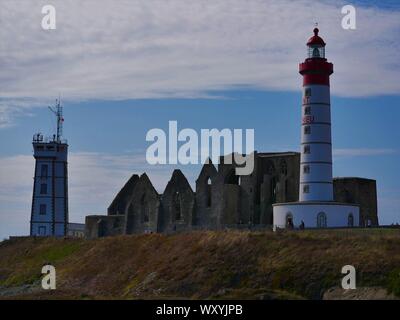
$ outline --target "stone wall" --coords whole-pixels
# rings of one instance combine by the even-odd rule
[[[360,207],[360,226],[379,226],[377,207],[377,198],[376,181],[371,179],[352,177],[346,177],[342,178],[333,178],[334,196],[335,201],[346,203],[358,204]]]
[[[85,238],[91,239],[108,236],[120,235],[124,233],[125,219],[125,215],[111,215],[107,216],[103,215],[90,215],[85,217]]]

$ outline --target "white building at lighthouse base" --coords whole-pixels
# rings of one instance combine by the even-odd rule
[[[288,228],[291,220],[293,228],[299,228],[303,221],[305,228],[326,228],[355,227],[359,226],[359,206],[354,204],[348,204],[331,201],[305,201],[303,202],[299,202],[281,203],[273,204],[273,219],[274,229],[279,228]]]

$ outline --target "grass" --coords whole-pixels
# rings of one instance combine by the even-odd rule
[[[279,233],[236,231],[199,231],[170,235],[153,234],[111,237],[93,240],[55,239],[19,239],[0,243],[0,287],[14,287],[39,281],[43,263],[52,263],[57,269],[57,290],[51,294],[51,298],[97,299],[109,298],[138,299],[171,298],[176,297],[190,299],[300,299],[320,299],[324,291],[341,283],[341,267],[347,264],[354,265],[357,271],[357,286],[378,286],[386,288],[390,292],[400,297],[400,230],[386,229],[354,229],[350,230],[307,230],[300,232],[283,232]],[[49,293],[39,292],[29,297],[38,298],[49,297]]]

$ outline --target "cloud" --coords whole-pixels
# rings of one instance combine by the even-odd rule
[[[333,149],[333,155],[336,157],[350,157],[369,156],[373,156],[388,155],[395,154],[398,152],[396,149],[382,148],[383,149],[375,148],[350,148],[346,149]]]
[[[399,9],[388,10],[357,5],[357,29],[349,31],[341,28],[341,4],[323,1],[305,0],[300,1],[276,0],[265,1],[225,0],[204,1],[110,0],[94,1],[52,0],[57,12],[57,29],[48,31],[41,30],[41,8],[49,1],[37,0],[2,0],[0,15],[0,64],[2,68],[0,76],[0,98],[3,106],[0,110],[0,125],[12,121],[10,114],[16,107],[14,102],[19,99],[47,100],[61,94],[68,100],[185,97],[208,97],[212,91],[247,86],[269,90],[298,90],[300,82],[296,64],[306,56],[305,43],[311,32],[313,21],[318,20],[322,35],[327,43],[327,57],[336,64],[331,86],[334,93],[343,96],[362,96],[399,93],[400,64],[398,59],[399,45]],[[376,81],[381,75],[385,80]]]
[[[108,206],[114,197],[126,182],[132,174],[141,174],[146,171],[159,194],[163,191],[172,174],[174,166],[152,166],[147,163],[144,157],[131,154],[116,155],[100,153],[77,152],[69,154],[68,164],[69,178],[69,210],[71,222],[83,222],[86,215],[91,214],[105,214]],[[31,208],[34,159],[31,155],[18,155],[0,158],[0,240],[9,235],[20,235],[29,233],[29,225]],[[192,186],[198,173],[197,167],[186,167],[184,172]]]

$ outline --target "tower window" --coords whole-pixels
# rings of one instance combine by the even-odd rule
[[[304,165],[303,168],[303,173],[308,174],[310,173],[310,166],[308,165]]]
[[[304,114],[307,115],[311,115],[311,107],[308,106],[304,108]]]
[[[303,188],[303,193],[309,193],[309,185],[304,185]]]
[[[42,166],[41,164],[41,176],[43,177],[47,177],[48,175],[48,166],[47,164],[43,164]]]
[[[311,88],[306,88],[304,93],[305,95],[305,97],[310,97],[311,95]]]
[[[311,149],[310,145],[305,145],[304,148],[304,154],[310,154],[311,153]]]
[[[39,213],[41,215],[46,215],[46,211],[47,207],[46,209],[46,204],[40,204]]]
[[[40,194],[47,194],[47,184],[43,183],[40,185]]]
[[[311,126],[305,126],[304,129],[304,134],[311,134]]]

